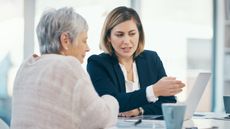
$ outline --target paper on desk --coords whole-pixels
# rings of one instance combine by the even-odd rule
[[[119,117],[119,119],[128,120],[140,120],[138,119],[147,120],[162,120],[163,118],[163,116],[161,115],[140,115],[142,116],[128,117]]]
[[[135,126],[134,123],[137,121],[133,119],[129,119],[123,120],[125,119],[119,119],[116,126],[117,127],[120,129],[121,128],[131,129],[140,128],[144,128],[142,129],[146,128],[151,129],[149,128],[154,129],[165,129],[165,125],[164,121],[160,121],[158,120],[159,121],[150,120],[152,121],[148,120],[141,120],[143,121],[139,124]]]

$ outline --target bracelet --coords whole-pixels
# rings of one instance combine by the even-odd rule
[[[144,112],[143,108],[139,107],[141,108],[138,108],[139,114],[137,115],[143,115],[144,113]]]

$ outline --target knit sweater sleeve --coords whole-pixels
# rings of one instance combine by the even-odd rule
[[[79,128],[80,129],[86,129],[105,128],[110,127],[116,124],[118,113],[119,108],[117,100],[113,97],[109,95],[105,95],[101,97],[99,96],[95,90],[91,81],[88,74],[78,65],[78,67],[73,67],[75,72],[74,75],[78,77],[75,78],[77,78],[76,83],[73,89],[73,97],[72,106],[73,118],[72,118],[75,125],[74,126]]]
[[[73,111],[77,117],[73,118],[76,123],[81,123],[80,127],[78,128],[87,129],[100,128],[104,128],[112,126],[116,123],[118,112],[118,104],[117,100],[113,97],[109,95],[105,95],[101,97],[99,97],[88,78],[82,78],[77,81],[77,82],[73,92],[74,92],[73,100]]]

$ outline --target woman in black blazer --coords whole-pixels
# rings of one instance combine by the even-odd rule
[[[99,95],[109,94],[114,96],[118,100],[120,107],[120,116],[135,116],[143,114],[151,114],[153,115],[162,114],[161,105],[163,103],[175,103],[176,100],[174,95],[182,91],[185,84],[173,77],[166,77],[166,75],[162,62],[156,52],[152,51],[144,50],[144,33],[141,21],[136,11],[130,8],[122,6],[116,8],[110,12],[106,19],[102,30],[100,46],[104,53],[97,55],[93,55],[88,59],[87,70],[88,71],[94,86]]]

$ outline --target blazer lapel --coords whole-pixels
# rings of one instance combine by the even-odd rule
[[[144,61],[144,57],[140,56],[135,59],[136,63],[137,70],[139,79],[140,87],[143,87],[145,85],[145,81],[148,77],[147,76],[149,72],[147,69],[147,64],[145,60]]]
[[[121,92],[126,92],[125,83],[124,76],[119,65],[120,64],[114,64],[114,70],[115,70],[119,85],[119,88]]]
[[[115,71],[117,79],[119,84],[118,83],[119,87],[119,91],[122,92],[126,92],[125,83],[124,75],[123,74],[121,69],[119,65],[119,63],[114,53],[112,56],[113,67]]]

